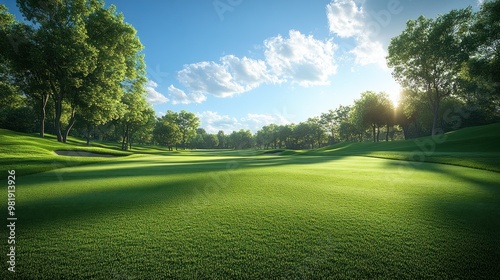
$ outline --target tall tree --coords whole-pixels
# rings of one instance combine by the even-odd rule
[[[192,139],[196,136],[196,130],[199,126],[200,125],[200,121],[198,117],[193,113],[183,110],[177,114],[177,124],[179,127],[181,134],[181,144],[183,148],[186,148],[186,146],[190,141]]]
[[[153,133],[155,142],[162,146],[166,146],[169,150],[173,150],[173,147],[178,145],[181,140],[181,133],[179,127],[176,123],[171,121],[168,117],[164,116],[161,118],[159,118],[154,129]]]
[[[433,115],[432,135],[437,134],[440,130],[439,118],[440,106],[443,99],[455,93],[457,88],[457,78],[464,63],[468,60],[469,42],[464,39],[470,25],[472,17],[472,12],[470,8],[461,10],[454,10],[447,14],[439,16],[435,19],[428,19],[422,16],[415,20],[408,21],[405,29],[402,33],[391,40],[388,50],[389,54],[387,58],[388,66],[393,68],[393,76],[406,89],[410,89],[427,101]]]
[[[28,100],[38,108],[33,108],[40,113],[40,136],[44,138],[46,110],[48,100],[51,93],[48,84],[47,70],[45,65],[38,63],[41,53],[35,40],[36,31],[30,26],[21,22],[17,22],[4,5],[0,5],[0,48],[2,51],[0,54],[0,86],[3,94],[17,94],[21,91]]]
[[[224,132],[225,131],[219,130],[217,134],[218,142],[218,148],[225,148],[226,146],[226,141],[227,143],[226,138],[227,138]]]
[[[384,94],[382,93],[378,94],[370,91],[365,91],[367,92],[362,93],[361,98],[355,101],[354,109],[353,113],[357,124],[364,128],[370,127],[372,131],[373,135],[373,142],[378,142],[379,135],[380,131],[380,127],[387,123],[385,120],[388,113],[385,111],[389,109],[384,106],[383,98]]]
[[[122,117],[117,122],[122,129],[122,149],[125,150],[132,148],[133,135],[150,121],[152,114],[154,117],[154,111],[146,100],[143,89],[137,88],[131,91],[124,94],[122,99],[122,103],[124,106],[124,113]]]
[[[145,73],[144,68],[143,58],[139,53],[142,49],[142,45],[136,35],[135,29],[130,25],[125,23],[122,15],[117,13],[113,5],[105,9],[103,1],[95,0],[91,1],[83,0],[49,0],[45,1],[27,0],[17,0],[21,12],[26,19],[32,22],[33,26],[37,30],[35,40],[40,49],[39,63],[45,67],[55,107],[55,116],[54,125],[58,141],[65,142],[68,135],[76,120],[75,115],[78,110],[84,110],[92,108],[102,110],[101,117],[112,119],[119,107],[118,102],[123,94],[123,86],[133,82]],[[69,114],[69,124],[64,128],[60,119],[64,113]],[[69,104],[69,112],[64,112],[65,104]]]
[[[335,134],[338,127],[338,120],[336,116],[336,112],[333,110],[329,110],[328,112],[324,113],[321,114],[320,119],[320,123],[329,134],[329,143],[330,145],[334,144],[336,139]]]

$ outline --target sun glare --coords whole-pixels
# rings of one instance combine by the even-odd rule
[[[395,93],[394,92],[389,94],[389,97],[394,107],[397,107],[399,103],[400,98],[400,94],[399,92]]]

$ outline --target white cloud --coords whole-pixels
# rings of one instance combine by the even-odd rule
[[[153,105],[157,104],[161,104],[165,103],[169,101],[169,99],[155,89],[159,86],[158,85],[157,83],[151,80],[149,80],[145,87],[147,95],[147,101]]]
[[[325,41],[316,40],[311,36],[305,36],[298,31],[290,30],[288,39],[280,36],[270,38],[264,41],[265,56],[266,60],[258,60],[246,57],[240,58],[233,55],[228,55],[221,57],[219,62],[205,61],[186,65],[177,74],[178,81],[186,88],[187,92],[181,90],[172,85],[168,88],[174,104],[188,104],[194,102],[200,103],[206,100],[206,94],[224,98],[251,91],[263,84],[274,84],[289,80],[294,84],[298,84],[305,87],[316,85],[324,85],[329,84],[329,77],[336,73],[337,67],[334,61],[334,51],[336,47],[331,40]]]
[[[189,94],[186,94],[183,90],[179,89],[172,85],[170,85],[168,89],[171,97],[172,99],[172,104],[185,104],[196,103],[200,103],[206,100],[206,96],[202,94],[193,93]]]
[[[365,16],[364,12],[362,8],[358,8],[356,4],[353,0],[335,0],[326,6],[329,27],[331,32],[336,34],[340,37],[349,37],[358,36],[363,33]]]
[[[219,113],[211,111],[204,111],[196,114],[200,120],[200,127],[202,127],[209,133],[214,134],[221,130],[227,134],[239,129],[243,128],[239,121],[235,118],[227,115],[220,115]]]
[[[330,32],[342,38],[355,38],[357,46],[348,52],[354,55],[356,63],[361,65],[376,64],[383,68],[386,68],[385,58],[387,53],[381,42],[375,39],[380,34],[375,34],[380,31],[380,27],[363,8],[360,4],[359,8],[354,0],[333,0],[326,8]]]
[[[204,111],[196,114],[200,119],[200,127],[202,127],[209,133],[216,133],[221,130],[228,134],[241,129],[250,130],[254,133],[261,129],[265,125],[273,124],[282,125],[292,123],[283,116],[279,114],[258,114],[250,113],[240,119],[226,115],[221,115],[217,112],[211,111]]]
[[[386,61],[385,57],[387,56],[386,50],[383,47],[382,43],[375,41],[370,40],[364,37],[360,37],[358,40],[358,45],[354,49],[349,52],[355,55],[355,63],[362,65],[376,64],[383,68],[386,68]]]
[[[334,60],[334,51],[336,47],[331,40],[325,41],[315,40],[312,35],[306,36],[295,30],[289,30],[289,38],[284,38],[280,35],[275,37],[270,38],[264,41],[266,60],[274,74],[283,79],[287,80],[305,87],[316,85],[325,85],[329,84],[329,77],[336,73],[337,67]]]
[[[228,97],[249,91],[257,87],[261,84],[267,82],[271,82],[275,79],[268,74],[267,67],[264,61],[251,59],[244,57],[241,59],[232,55],[228,55],[221,58],[219,63],[208,61],[186,65],[177,75],[179,81],[193,94],[197,96],[209,94],[219,97]]]
[[[245,129],[249,129],[254,133],[261,129],[264,126],[272,124],[283,125],[292,123],[291,121],[286,119],[283,115],[279,114],[256,114],[250,113],[245,117],[241,118],[241,122],[245,127]]]
[[[275,117],[271,115],[263,114],[255,114],[249,113],[246,118],[242,118],[242,120],[248,123],[250,123],[262,126],[274,123]]]

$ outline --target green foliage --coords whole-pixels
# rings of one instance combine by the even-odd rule
[[[162,146],[167,146],[171,151],[175,145],[176,147],[182,140],[182,133],[180,128],[176,121],[176,113],[169,110],[165,116],[159,118],[153,131],[153,137],[155,142]]]
[[[433,120],[432,135],[438,134],[439,128],[439,113],[442,100],[456,93],[458,77],[463,65],[468,61],[470,47],[468,40],[464,40],[472,19],[472,12],[470,8],[462,10],[454,10],[447,14],[441,15],[434,19],[428,19],[422,16],[415,20],[408,21],[406,28],[401,34],[391,39],[388,50],[389,54],[387,58],[389,67],[393,67],[393,77],[406,89],[410,89],[428,103],[434,116]]]
[[[17,0],[18,7],[25,18],[32,22],[32,25],[18,24],[30,32],[25,32],[26,36],[14,36],[22,43],[27,44],[31,48],[16,48],[10,58],[16,66],[17,73],[26,84],[23,89],[32,97],[42,99],[42,112],[50,95],[54,103],[55,113],[54,117],[55,129],[59,141],[65,142],[68,135],[76,120],[76,114],[80,113],[83,120],[92,126],[99,125],[118,118],[123,114],[121,99],[125,91],[140,91],[145,82],[145,69],[143,56],[139,54],[143,48],[132,26],[124,22],[122,14],[117,14],[114,5],[105,9],[103,1],[70,0],[53,0],[45,1]],[[63,115],[69,115],[67,126],[62,123]],[[27,50],[27,55],[16,54],[17,49]],[[43,137],[43,126],[40,131]],[[65,103],[69,109],[65,110]]]
[[[199,126],[200,122],[199,118],[193,113],[183,110],[177,114],[177,117],[176,122],[179,127],[181,134],[181,145],[182,145],[184,149],[188,143],[196,136],[196,130]]]
[[[382,92],[378,94],[374,92],[369,91],[362,93],[361,98],[355,101],[354,107],[352,111],[353,124],[362,130],[366,130],[367,128],[371,128],[373,133],[373,142],[379,142],[380,127],[387,126],[387,133],[386,140],[388,140],[389,127],[395,124],[394,115],[394,108],[387,94]]]
[[[228,140],[228,145],[230,148],[239,150],[240,149],[249,149],[254,147],[255,143],[255,139],[254,139],[250,130],[246,130],[242,129],[238,131],[234,131],[229,135]]]

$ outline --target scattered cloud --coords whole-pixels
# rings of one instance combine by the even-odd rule
[[[355,58],[355,63],[363,66],[371,64],[376,64],[383,68],[387,67],[386,66],[386,59],[387,53],[383,46],[381,42],[370,40],[365,37],[359,37],[358,40],[358,45],[354,49],[348,52],[354,54]]]
[[[362,8],[357,6],[353,0],[335,0],[326,6],[330,32],[334,33],[343,38],[358,36],[362,35],[365,27],[364,21],[365,14]]]
[[[278,114],[262,114],[248,113],[247,116],[240,119],[240,123],[243,124],[245,129],[249,129],[254,133],[261,129],[264,126],[272,124],[283,125],[292,123],[288,120],[282,115]]]
[[[178,81],[186,88],[187,92],[179,89],[172,85],[168,88],[174,104],[188,104],[194,102],[199,103],[205,101],[207,94],[223,98],[232,96],[250,91],[264,84],[274,84],[286,81],[306,87],[317,85],[329,85],[329,77],[335,74],[337,69],[334,59],[334,53],[336,46],[331,40],[323,41],[315,39],[311,36],[302,35],[299,31],[291,30],[287,39],[280,36],[272,37],[264,41],[265,60],[259,60],[246,57],[240,58],[233,55],[226,55],[220,58],[219,62],[206,61],[185,65],[177,74]]]
[[[266,62],[268,63],[273,73],[282,79],[298,84],[305,87],[317,85],[325,85],[329,84],[329,77],[335,74],[337,70],[337,66],[334,60],[334,53],[336,46],[331,39],[326,41],[315,40],[312,35],[307,36],[295,30],[289,30],[289,38],[284,38],[280,35],[275,37],[270,38],[264,41]]]
[[[206,96],[202,94],[193,93],[187,94],[182,90],[175,87],[176,86],[170,85],[168,89],[170,96],[172,99],[172,104],[185,104],[196,103],[200,103],[206,100]]]
[[[200,120],[200,127],[202,127],[209,133],[214,134],[221,130],[226,133],[230,133],[235,130],[239,130],[242,126],[236,118],[225,115],[221,115],[217,112],[209,111],[204,111],[196,114]]]
[[[221,130],[228,134],[241,129],[250,130],[254,133],[261,129],[264,125],[275,124],[282,125],[292,123],[283,116],[279,114],[258,114],[250,113],[240,119],[226,115],[221,115],[217,112],[211,111],[204,111],[196,114],[200,119],[201,124],[200,126],[205,128],[208,133],[216,133]]]
[[[209,94],[219,97],[230,97],[242,93],[247,92],[257,87],[261,84],[267,82],[271,82],[276,79],[271,77],[267,71],[267,67],[264,61],[251,59],[246,57],[241,58],[231,55],[226,55],[220,59],[220,63],[211,61],[207,61],[186,65],[182,70],[178,72],[177,79],[193,94],[198,96]]]
[[[355,59],[355,63],[361,65],[376,64],[383,68],[386,68],[385,58],[387,53],[381,42],[376,39],[381,27],[379,22],[375,21],[363,8],[362,5],[358,5],[354,0],[333,0],[326,8],[330,32],[342,38],[354,38],[356,42],[356,46],[347,53],[353,54]]]
[[[151,80],[149,80],[146,85],[145,90],[146,88],[147,97],[147,101],[153,105],[165,103],[169,101],[169,99],[155,89],[159,86],[158,85],[157,83]]]

